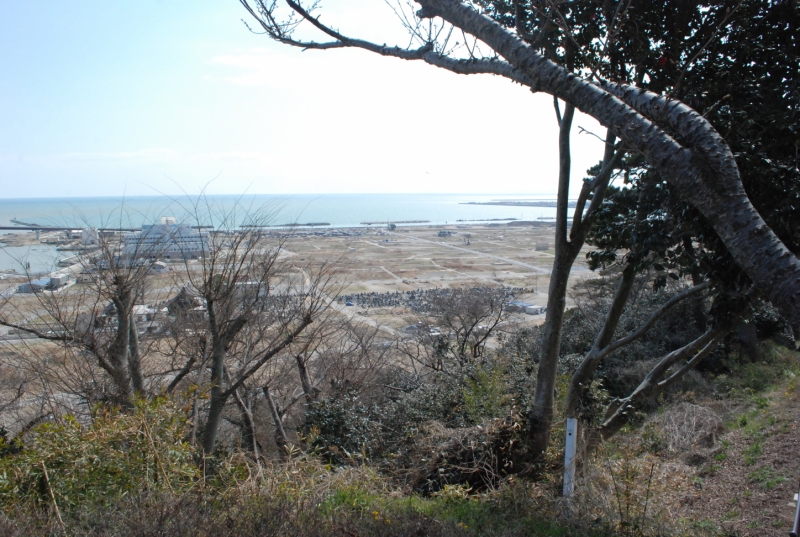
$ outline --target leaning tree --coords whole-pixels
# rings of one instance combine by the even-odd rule
[[[386,56],[420,61],[461,74],[493,74],[528,87],[533,91],[548,93],[598,120],[628,151],[641,154],[652,169],[689,200],[715,232],[735,261],[761,292],[796,324],[800,318],[800,262],[766,223],[747,197],[735,157],[725,140],[705,117],[678,99],[645,89],[641,81],[618,75],[630,66],[624,61],[616,62],[617,72],[594,68],[576,73],[557,60],[562,56],[559,49],[547,54],[527,35],[525,25],[504,23],[486,3],[470,3],[457,0],[416,0],[419,10],[399,18],[412,35],[411,47],[387,46],[349,36],[321,22],[316,4],[305,6],[293,0],[278,4],[277,0],[239,0],[268,35],[283,44],[309,49],[359,48]],[[552,411],[556,353],[541,362],[534,401],[532,450],[540,452],[547,448]],[[523,7],[506,16],[521,20],[539,4],[553,6],[550,26],[569,30],[556,1],[520,3]],[[567,38],[576,55],[601,56],[614,50],[604,47],[602,35],[582,45],[574,35]],[[633,2],[605,2],[586,12],[589,19],[605,10],[615,15]],[[301,25],[311,25],[326,39],[322,42],[298,39],[294,31]],[[454,33],[469,35],[478,46],[454,46]],[[622,25],[609,28],[622,36]],[[664,64],[675,60],[665,56]]]

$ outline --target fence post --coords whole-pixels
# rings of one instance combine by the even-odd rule
[[[574,491],[575,461],[577,438],[577,418],[567,418],[566,423],[566,431],[565,454],[564,467],[563,496],[566,498],[572,498]]]

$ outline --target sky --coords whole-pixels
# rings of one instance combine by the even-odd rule
[[[300,51],[249,31],[242,20],[250,17],[237,0],[51,0],[47,2],[0,0],[0,198],[147,195],[207,192],[211,194],[378,193],[476,193],[553,195],[557,187],[557,130],[552,99],[495,76],[460,76],[422,63],[386,58],[358,50]],[[349,36],[368,38],[381,43],[406,45],[408,36],[384,0],[326,0],[322,19]],[[602,157],[602,144],[595,136],[580,133],[579,126],[603,137],[605,131],[594,120],[579,114],[574,122],[572,196],[577,195],[586,170]]]

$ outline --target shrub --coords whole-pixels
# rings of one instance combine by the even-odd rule
[[[305,419],[305,430],[310,447],[321,451],[333,462],[339,464],[358,455],[366,457],[371,455],[376,446],[375,441],[378,437],[378,423],[375,421],[377,410],[361,401],[358,393],[353,390],[346,389],[335,392],[329,397],[312,402],[307,407]]]
[[[173,401],[160,398],[152,401],[137,401],[133,410],[126,412],[99,407],[95,411],[92,425],[84,427],[71,415],[58,422],[40,424],[31,433],[32,441],[16,453],[7,450],[0,460],[0,504],[5,508],[18,504],[50,505],[53,496],[62,510],[85,504],[105,504],[125,495],[144,490],[154,491],[169,490],[177,492],[188,489],[201,475],[194,461],[195,451],[185,442],[186,422]]]

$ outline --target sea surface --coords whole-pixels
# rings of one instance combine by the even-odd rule
[[[258,223],[271,225],[325,223],[332,227],[364,227],[369,222],[402,222],[425,221],[398,225],[476,224],[481,222],[519,220],[554,220],[554,207],[528,207],[469,204],[499,200],[553,200],[554,193],[510,195],[438,194],[358,194],[209,196],[201,198],[152,196],[144,197],[105,197],[0,199],[0,227],[14,226],[12,220],[45,226],[139,228],[143,224],[157,222],[161,216],[174,216],[184,223],[209,225],[239,225],[253,222],[256,213]],[[0,270],[15,269],[19,272],[23,264],[31,263],[31,272],[42,272],[54,266],[59,254],[53,246],[37,245],[31,248],[0,248]],[[227,214],[232,220],[223,224],[223,218]],[[4,234],[10,231],[0,231],[0,243]]]

